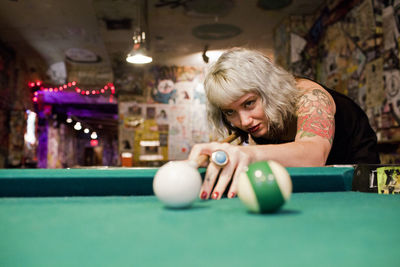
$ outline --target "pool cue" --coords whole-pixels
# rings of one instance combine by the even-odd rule
[[[241,136],[237,133],[235,132],[233,133],[221,141],[219,142],[222,143],[230,143],[237,139],[237,138]],[[200,166],[207,161],[208,161],[210,155],[202,154],[196,159],[196,162],[197,166]]]

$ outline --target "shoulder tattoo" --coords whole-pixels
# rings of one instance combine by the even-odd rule
[[[298,122],[297,123],[297,134],[300,134],[300,138],[304,137],[319,136],[328,139],[330,143],[332,143],[334,134],[334,104],[328,94],[320,89],[313,89],[311,92],[307,93],[300,97],[297,107]]]

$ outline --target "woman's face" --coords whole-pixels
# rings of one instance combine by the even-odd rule
[[[226,118],[233,126],[251,134],[252,136],[256,137],[262,137],[267,135],[269,122],[265,115],[261,98],[257,93],[247,93],[240,98],[236,101],[226,106],[221,107],[222,112]]]

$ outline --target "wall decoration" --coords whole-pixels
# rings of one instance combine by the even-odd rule
[[[386,92],[386,98],[388,102],[388,104],[393,112],[398,123],[399,125],[400,123],[400,70],[396,69],[392,70],[389,70],[384,72],[384,76]]]
[[[300,60],[288,64],[287,69],[298,75],[308,76],[352,98],[368,115],[371,125],[377,133],[379,142],[400,144],[400,97],[398,92],[400,80],[400,1],[366,0],[357,0],[349,1],[340,0],[327,3],[315,18],[307,33],[299,34],[296,26],[290,23],[290,17],[276,29],[276,36],[288,36],[294,33],[307,40],[307,44],[301,53],[288,49],[296,53],[295,58]],[[382,163],[400,162],[400,156],[381,154]],[[276,39],[276,43],[281,47],[276,50],[278,59],[285,55],[278,55],[285,51],[281,48],[291,42],[282,43],[282,39]],[[286,25],[286,32],[282,33],[283,25]]]
[[[384,50],[396,49],[397,45],[397,41],[400,35],[395,20],[393,6],[389,6],[385,8],[384,7],[382,17],[383,21],[382,22],[384,30],[383,33],[384,41],[383,39],[384,46]]]
[[[383,79],[383,58],[379,58],[375,60],[368,63],[365,68],[366,86],[366,108],[372,108],[382,106],[385,99],[385,95]]]
[[[157,85],[154,89],[152,93],[153,100],[157,103],[162,103],[166,104],[171,103],[176,101],[176,91],[174,82],[170,79],[162,79],[158,81]]]
[[[355,40],[357,40],[358,45],[364,49],[367,40],[371,38],[375,34],[376,30],[376,23],[374,15],[374,8],[371,0],[364,0],[357,6],[348,13],[344,21],[345,25],[345,31]]]
[[[129,150],[134,156],[134,165],[149,165],[153,166],[169,160],[177,160],[186,159],[193,144],[210,140],[209,131],[206,117],[204,89],[202,83],[204,76],[203,71],[193,67],[155,66],[143,75],[147,89],[150,93],[146,103],[134,101],[123,101],[119,103],[119,118],[120,122],[119,135],[120,142],[118,151],[121,153]],[[129,140],[129,148],[126,147]]]
[[[145,102],[146,94],[146,87],[144,76],[144,70],[141,68],[135,68],[130,65],[128,66],[126,62],[122,62],[118,60],[118,57],[116,57],[113,64],[114,78],[115,78],[114,83],[116,88],[118,88],[118,99],[121,101],[130,101]],[[119,55],[120,59],[124,56]]]
[[[290,37],[291,43],[290,42],[291,52],[290,51],[291,59],[291,63],[293,63],[297,62],[301,60],[301,54],[306,45],[306,40],[297,34],[291,33]]]

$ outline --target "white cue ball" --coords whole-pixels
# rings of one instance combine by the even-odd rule
[[[191,206],[198,196],[201,188],[202,180],[200,174],[196,168],[186,161],[170,161],[162,166],[157,172],[153,181],[153,190],[158,199],[166,206],[172,208],[186,208]]]

